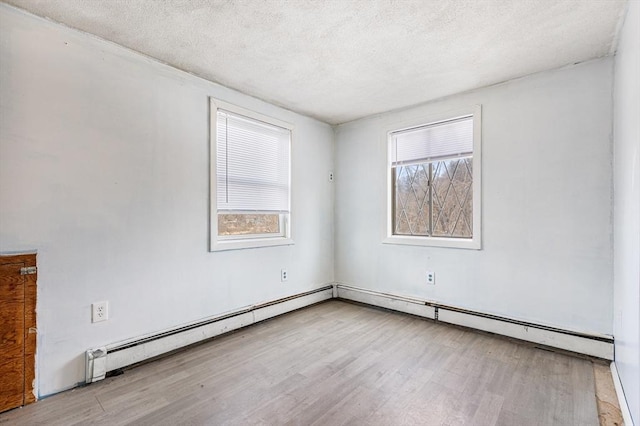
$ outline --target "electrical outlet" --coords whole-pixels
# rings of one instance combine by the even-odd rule
[[[281,269],[281,282],[284,282],[288,280],[288,274],[286,269]]]
[[[92,322],[94,323],[108,320],[108,301],[103,301],[101,302],[97,302],[92,304]]]
[[[431,271],[427,271],[426,275],[427,279],[427,284],[432,285],[436,284],[435,283],[435,273]]]
[[[334,181],[334,174],[335,173],[331,172],[329,174],[329,181],[332,182]]]

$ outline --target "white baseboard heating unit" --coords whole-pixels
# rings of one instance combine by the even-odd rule
[[[391,294],[356,287],[336,282],[337,298],[349,300],[407,313],[435,320],[441,322],[453,324],[506,336],[547,346],[596,357],[612,361],[614,357],[614,339],[610,335],[587,333],[519,320],[460,308],[432,302],[422,299]]]
[[[270,302],[255,305],[173,329],[127,341],[87,350],[85,355],[86,365],[86,384],[104,379],[108,373],[228,332],[298,309],[333,298],[348,300],[427,318],[440,322],[453,324],[506,336],[547,346],[613,361],[614,341],[612,336],[575,331],[444,305],[413,297],[395,295],[338,283]]]
[[[218,316],[205,319],[197,322],[136,339],[87,350],[85,354],[86,378],[86,383],[91,383],[104,379],[107,373],[121,368],[135,364],[172,351],[273,317],[333,298],[334,286],[328,285],[321,288],[298,294],[289,297],[251,306]]]

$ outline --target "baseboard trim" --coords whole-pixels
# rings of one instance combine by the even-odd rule
[[[634,424],[624,391],[618,372],[617,367],[615,362],[611,362],[610,366],[615,389],[619,403],[620,408],[624,422],[625,426],[634,426]]]
[[[385,293],[344,284],[336,282],[337,297],[384,308],[412,314],[439,321],[485,331],[539,344],[608,360],[613,360],[613,337],[606,335],[585,333],[518,320],[437,303],[422,299]]]
[[[321,288],[275,300],[250,306],[179,327],[97,348],[93,348],[86,351],[86,384],[104,379],[108,372],[126,367],[226,333],[311,305],[333,298],[334,285],[326,285]]]

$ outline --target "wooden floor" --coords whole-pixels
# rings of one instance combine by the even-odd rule
[[[598,425],[592,362],[500,338],[409,316],[334,300],[304,309],[249,327],[165,358],[127,370],[125,374],[48,398],[26,407],[0,414],[0,424],[23,425],[47,424],[226,425],[266,424],[271,425],[518,425]]]

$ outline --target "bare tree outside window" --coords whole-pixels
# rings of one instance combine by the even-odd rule
[[[272,234],[280,234],[280,214],[218,214],[218,234],[223,236],[230,235]]]
[[[464,238],[472,238],[473,232],[472,157],[439,161],[414,165],[396,167],[394,175],[394,234],[424,236]]]

